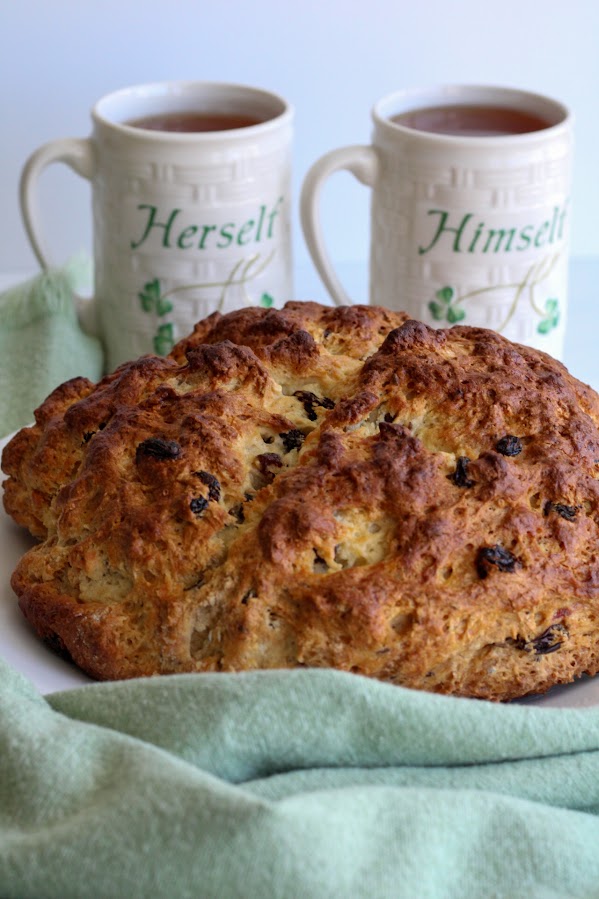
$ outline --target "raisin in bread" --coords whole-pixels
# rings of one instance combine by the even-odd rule
[[[511,699],[599,671],[599,566],[596,547],[599,512],[599,397],[546,354],[510,343],[492,331],[461,326],[439,331],[378,307],[333,308],[292,302],[279,311],[252,309],[207,318],[166,358],[146,357],[122,366],[96,386],[80,378],[59,387],[36,412],[36,424],[14,436],[3,456],[6,510],[42,541],[22,558],[11,580],[22,610],[40,636],[96,678],[106,679],[178,672],[331,666],[419,689],[499,700]]]

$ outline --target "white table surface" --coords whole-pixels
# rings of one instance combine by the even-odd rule
[[[595,329],[599,318],[599,258],[575,259],[570,265],[570,282],[564,360],[573,375],[599,391],[599,348]]]

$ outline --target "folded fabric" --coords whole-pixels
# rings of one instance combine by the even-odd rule
[[[74,286],[76,266],[67,267],[43,273],[0,294],[0,431],[0,438],[33,420],[33,411],[57,385],[73,377],[82,375],[95,381],[100,378],[103,368],[103,352],[99,341],[83,332],[78,321],[75,307]]]
[[[4,897],[226,897],[245,899],[295,899],[471,897],[599,897],[599,708],[563,710],[510,706],[419,693],[339,672],[310,670],[176,676],[88,686],[43,697],[21,676],[0,662],[0,894]]]

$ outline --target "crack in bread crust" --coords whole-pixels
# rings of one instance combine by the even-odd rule
[[[41,541],[22,558],[11,580],[23,612],[41,637],[98,679],[178,672],[331,666],[419,689],[499,700],[537,692],[598,670],[599,398],[543,352],[512,344],[493,332],[461,326],[439,331],[379,307],[332,307],[297,302],[278,310],[247,309],[206,319],[164,359],[146,357],[124,365],[96,385],[79,378],[57,388],[37,411],[35,425],[18,433],[4,451],[5,509]]]

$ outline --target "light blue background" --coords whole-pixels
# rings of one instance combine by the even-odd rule
[[[37,145],[57,136],[84,136],[90,131],[89,106],[102,95],[123,85],[162,79],[199,79],[241,81],[272,89],[286,96],[296,108],[294,157],[295,255],[297,267],[310,267],[297,213],[300,184],[310,164],[325,151],[343,144],[369,142],[371,107],[376,99],[399,88],[445,82],[475,82],[518,86],[554,95],[575,110],[576,148],[573,198],[572,255],[599,256],[599,4],[593,0],[507,0],[491,4],[477,0],[361,0],[210,0],[0,0],[0,271],[30,270],[36,267],[20,219],[16,194],[22,162]],[[80,249],[92,249],[88,184],[62,166],[55,166],[42,177],[42,210],[55,260],[61,262]],[[332,258],[339,263],[366,260],[368,249],[368,191],[343,172],[335,176],[324,191],[324,225]]]

